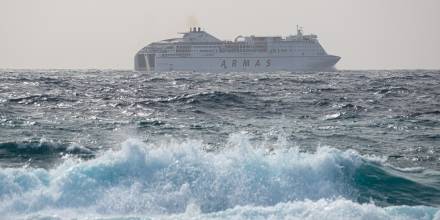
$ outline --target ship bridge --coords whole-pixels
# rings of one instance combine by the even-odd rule
[[[195,28],[191,28],[189,32],[181,33],[182,35],[183,33],[182,41],[185,42],[220,42],[222,41],[204,31],[199,27],[198,28],[194,27]]]

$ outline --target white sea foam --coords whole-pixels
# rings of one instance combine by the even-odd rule
[[[158,219],[169,220],[178,220],[182,219],[195,220],[217,220],[222,219],[255,220],[284,220],[363,220],[428,220],[440,220],[440,213],[437,208],[418,206],[413,207],[407,206],[378,207],[373,204],[359,204],[345,199],[341,199],[310,201],[311,200],[284,203],[280,203],[276,205],[264,207],[262,206],[240,206],[222,211],[210,213],[202,213],[196,205],[190,204],[184,213],[165,215],[105,215],[93,213],[81,213],[69,211],[63,211],[57,210],[51,213],[42,213],[25,216],[15,216],[23,219],[42,220],[81,219],[110,220],[145,220],[149,219],[154,220]]]
[[[93,160],[83,161],[68,159],[61,165],[50,170],[27,168],[8,168],[0,171],[0,215],[7,216],[29,218],[51,217],[69,218],[131,216],[137,217],[144,216],[156,218],[183,219],[219,219],[223,218],[244,219],[327,219],[350,219],[354,216],[368,217],[382,219],[421,217],[425,215],[431,219],[435,212],[434,208],[418,207],[395,207],[381,208],[371,204],[360,205],[354,202],[357,193],[351,182],[356,169],[366,160],[354,151],[341,151],[333,148],[321,147],[314,153],[301,153],[295,149],[277,148],[269,152],[262,146],[253,146],[245,135],[233,135],[223,150],[219,152],[206,152],[201,141],[189,141],[164,140],[160,143],[148,144],[132,139],[124,142],[119,150],[111,150]]]

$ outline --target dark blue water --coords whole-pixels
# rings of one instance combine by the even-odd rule
[[[243,73],[214,74],[210,73],[145,73],[111,70],[1,70],[0,76],[0,219],[120,219],[269,219],[433,219],[440,218],[440,75],[440,71],[417,70],[373,71]]]

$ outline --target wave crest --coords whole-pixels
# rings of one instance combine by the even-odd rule
[[[343,198],[355,202],[361,198],[374,198],[374,194],[368,195],[363,190],[370,190],[374,184],[381,184],[374,181],[364,189],[359,176],[369,175],[372,163],[352,150],[342,151],[333,148],[321,147],[315,153],[300,152],[295,148],[276,148],[269,150],[263,146],[254,146],[244,135],[232,135],[228,143],[223,150],[216,152],[205,152],[202,141],[192,141],[162,140],[162,142],[146,144],[137,140],[131,139],[123,143],[120,149],[109,151],[94,159],[87,161],[79,161],[75,159],[69,159],[59,166],[51,170],[27,168],[14,169],[10,168],[0,171],[0,213],[37,213],[49,210],[69,210],[86,209],[96,213],[108,215],[120,214],[125,215],[156,215],[185,213],[189,208],[195,205],[203,213],[225,212],[235,207],[258,206],[265,207],[279,204],[326,200],[333,201]],[[391,178],[389,173],[383,173],[382,179]],[[378,190],[391,190],[388,188],[378,188]]]

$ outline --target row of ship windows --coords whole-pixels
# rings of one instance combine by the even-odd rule
[[[264,49],[268,47],[262,46],[252,46],[248,45],[250,46],[228,46],[224,47],[214,46],[192,47],[181,47],[177,46],[176,49],[176,50],[181,51],[202,50],[206,49],[210,50],[215,49],[257,49]],[[313,48],[317,48],[316,46],[306,45],[302,45],[300,46],[287,46],[279,47],[278,50],[279,48],[284,49],[302,49]],[[164,49],[169,50],[173,50],[176,48],[171,47],[167,47]]]
[[[262,44],[257,43],[249,44],[242,44],[230,43],[232,44],[214,45],[168,45],[161,49],[159,48],[154,48],[156,49],[150,48],[153,50],[160,50],[164,51],[168,50],[187,51],[195,50],[216,49],[221,49],[219,50],[226,49],[265,49],[269,46],[266,43]],[[272,47],[284,49],[298,49],[315,48],[319,48],[319,43],[318,45],[313,42],[305,44],[304,45],[304,41],[302,44],[290,44],[286,45],[284,44],[280,44],[270,45],[270,47]]]
[[[218,48],[212,49],[207,48],[203,49],[196,50],[186,49],[178,49],[174,52],[180,53],[200,52],[205,53],[222,51],[220,52],[265,52],[268,50],[265,48],[234,48],[230,47],[228,48],[220,48],[218,51]],[[272,53],[289,52],[293,52],[297,50],[318,49],[316,47],[312,48],[288,47],[282,47],[284,48],[270,49],[269,52]],[[162,51],[162,53],[171,53],[175,50],[164,50],[166,51]],[[318,50],[320,50],[319,47]]]
[[[179,50],[190,50],[193,48],[198,48],[196,49],[205,48],[203,49],[222,48],[266,48],[267,44],[225,44],[220,46],[218,45],[198,45],[200,46],[188,45],[182,46],[178,45],[174,47],[175,46],[168,46],[164,48],[170,50],[176,49]],[[312,44],[291,45],[277,45],[277,47],[284,48],[316,48],[316,46],[313,42]]]
[[[199,53],[192,53],[194,54],[188,53],[164,53],[160,55],[163,57],[169,57],[190,56],[195,54],[196,55],[200,55]],[[325,55],[325,52],[321,51],[310,52],[310,51],[308,52],[303,52],[295,54],[295,53],[292,55],[303,55],[301,56],[310,55]],[[204,53],[202,55],[214,56],[214,53],[208,54]],[[278,54],[280,54],[279,52]]]
[[[176,50],[175,52],[173,51],[166,51],[163,53],[192,53],[190,52],[197,53],[207,53],[224,52],[267,52],[267,50],[263,48],[258,49],[254,49],[248,48],[250,49],[229,48],[225,48],[227,49],[221,49],[219,50],[215,49],[211,49],[191,50]],[[272,49],[268,51],[271,53],[279,53],[294,52],[300,50],[297,48],[294,49],[290,48],[288,49]],[[320,51],[322,52],[324,50],[318,49],[315,51]],[[309,49],[305,49],[305,51],[312,51]]]

